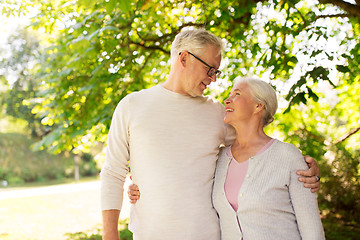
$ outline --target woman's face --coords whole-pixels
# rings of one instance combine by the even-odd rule
[[[225,101],[225,105],[226,111],[225,115],[224,122],[231,125],[235,125],[240,122],[248,122],[252,120],[256,109],[257,104],[254,100],[247,84],[245,83],[237,83],[233,88],[230,93],[229,97]]]

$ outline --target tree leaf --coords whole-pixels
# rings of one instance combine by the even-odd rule
[[[119,8],[126,14],[128,14],[130,12],[132,0],[120,0],[119,3]],[[115,0],[110,0],[115,2],[117,1]]]
[[[350,72],[350,70],[348,66],[340,65],[336,65],[336,69],[340,72],[345,73]]]

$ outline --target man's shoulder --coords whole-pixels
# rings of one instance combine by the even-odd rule
[[[218,100],[211,96],[207,95],[205,96],[201,96],[202,99],[204,103],[211,107],[216,108],[222,111],[224,110],[224,108],[223,104],[221,104]]]
[[[157,86],[154,86],[148,89],[143,89],[136,91],[134,91],[126,95],[122,100],[123,101],[127,101],[134,100],[138,98],[146,97],[153,94],[157,91]]]

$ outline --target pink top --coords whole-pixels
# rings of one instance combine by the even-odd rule
[[[249,160],[240,163],[236,161],[232,154],[230,146],[227,151],[227,156],[231,157],[231,161],[230,161],[224,186],[225,190],[225,194],[230,204],[235,211],[237,211],[238,207],[238,194],[239,192],[246,175],[248,167],[249,161]],[[271,139],[256,155],[263,153],[265,150],[269,148],[274,141],[274,139]]]

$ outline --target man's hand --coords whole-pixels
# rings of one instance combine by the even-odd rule
[[[320,170],[318,166],[316,161],[311,157],[309,156],[305,156],[304,158],[309,167],[309,170],[299,170],[296,172],[300,177],[299,176],[299,181],[304,182],[304,187],[309,188],[311,188],[311,192],[315,192],[319,191],[320,187]]]
[[[129,185],[128,192],[128,196],[130,200],[131,205],[132,204],[135,204],[140,198],[140,193],[139,189],[137,185],[132,183],[132,184]]]

